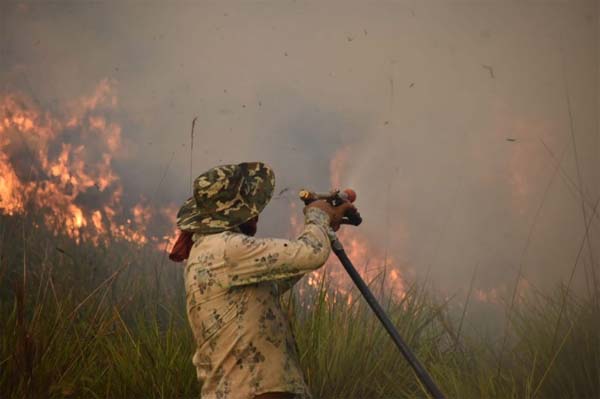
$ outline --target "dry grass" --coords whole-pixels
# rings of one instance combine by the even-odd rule
[[[1,398],[187,398],[198,397],[199,388],[191,361],[193,342],[186,318],[181,271],[152,250],[116,243],[108,249],[74,244],[67,239],[51,236],[25,219],[1,218],[0,223],[0,388]],[[600,315],[595,298],[584,298],[563,287],[550,296],[536,294],[514,307],[510,319],[507,346],[500,360],[499,337],[474,332],[473,326],[485,320],[465,320],[462,306],[449,307],[454,302],[441,302],[416,283],[402,300],[394,300],[385,293],[379,293],[391,317],[406,340],[447,396],[456,398],[600,398]],[[295,316],[292,320],[305,374],[316,398],[403,398],[426,397],[425,391],[364,302],[355,293],[350,305],[346,297],[330,295],[326,301],[327,280],[300,298],[296,293],[284,303]]]

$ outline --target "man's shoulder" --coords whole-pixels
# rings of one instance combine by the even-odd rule
[[[288,240],[273,238],[262,238],[249,236],[235,230],[206,235],[198,236],[192,249],[193,253],[210,253],[224,255],[229,258],[245,257],[251,253],[253,254],[267,250],[278,250],[287,246]],[[277,245],[277,243],[282,243],[282,245]]]
[[[227,249],[238,249],[242,250],[247,249],[253,249],[253,248],[266,246],[272,240],[268,238],[259,238],[246,235],[240,232],[230,231],[232,232],[224,232],[222,238],[224,240]]]

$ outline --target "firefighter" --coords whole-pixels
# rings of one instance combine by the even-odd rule
[[[248,162],[212,168],[195,179],[193,187],[193,196],[184,203],[177,215],[177,224],[182,233],[172,256],[173,260],[187,258],[184,275],[188,318],[196,343],[196,350],[192,360],[200,383],[202,399],[286,399],[311,397],[299,364],[296,343],[286,316],[280,305],[280,296],[294,285],[303,275],[319,268],[325,263],[330,253],[329,229],[337,230],[345,214],[355,208],[349,203],[334,207],[324,200],[314,201],[304,209],[304,229],[295,240],[272,238],[255,238],[259,214],[271,199],[275,184],[275,177],[271,168],[262,162]]]

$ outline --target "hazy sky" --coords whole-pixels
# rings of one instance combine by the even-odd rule
[[[289,234],[289,201],[295,201],[293,190],[306,186],[325,191],[330,185],[330,161],[339,151],[347,157],[340,184],[355,187],[365,222],[359,229],[378,247],[387,246],[400,265],[422,276],[428,269],[437,286],[452,290],[467,286],[474,268],[479,265],[477,285],[484,288],[513,283],[519,264],[523,262],[525,276],[535,284],[547,288],[569,276],[584,234],[582,204],[575,187],[582,185],[587,217],[600,194],[600,141],[598,137],[598,6],[595,0],[553,1],[455,1],[307,2],[293,1],[204,2],[88,1],[16,2],[4,0],[0,6],[0,92],[18,90],[34,98],[43,109],[54,110],[70,100],[91,93],[103,79],[109,79],[119,100],[111,119],[123,127],[126,155],[115,161],[132,197],[154,191],[167,164],[167,177],[155,199],[156,203],[182,202],[189,193],[189,139],[191,119],[197,115],[194,174],[220,163],[263,160],[275,167],[278,191],[291,186],[289,198],[274,200],[265,213],[263,235]],[[589,228],[597,270],[600,258],[600,217]],[[592,261],[587,246],[578,269],[580,278]]]

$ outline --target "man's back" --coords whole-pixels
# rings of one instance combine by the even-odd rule
[[[327,235],[329,217],[319,209],[309,209],[306,214],[306,226],[297,240],[261,239],[246,236],[236,231],[228,231],[216,234],[197,235],[185,271],[185,280],[188,316],[197,344],[197,350],[193,359],[202,387],[202,399],[231,398],[250,399],[265,392],[290,392],[302,397],[310,397],[299,365],[295,343],[287,319],[280,308],[279,296],[304,274],[321,266],[326,260],[330,251]]]

